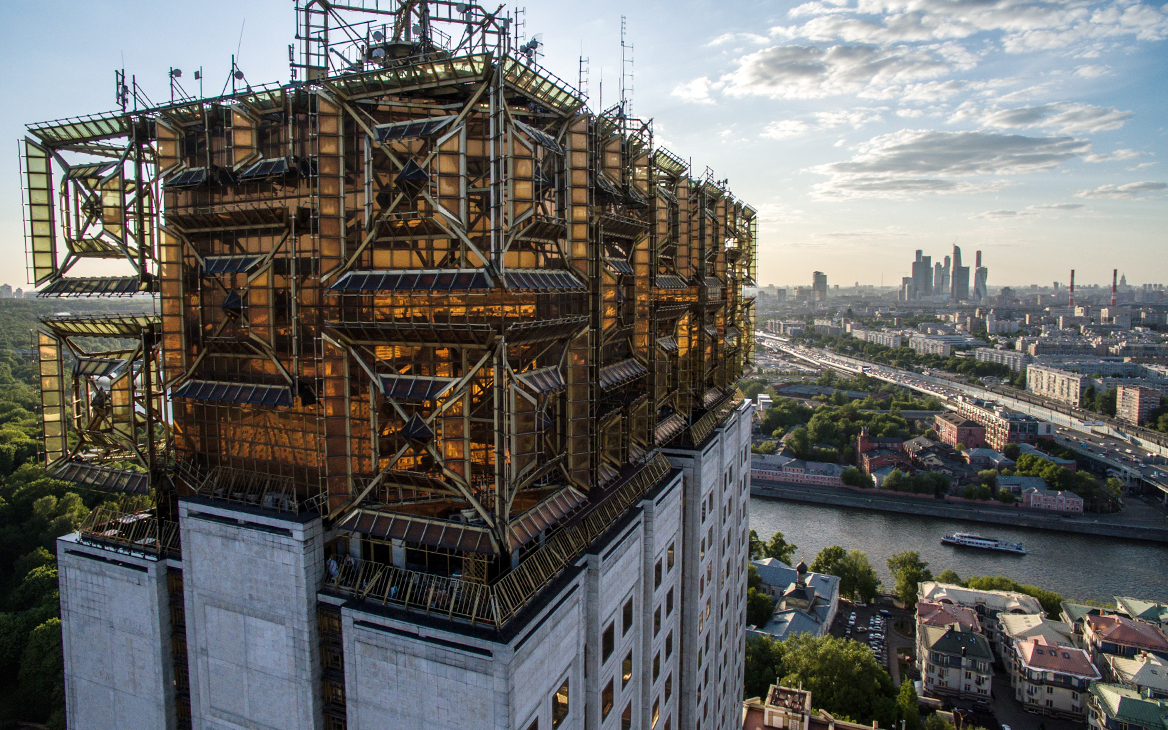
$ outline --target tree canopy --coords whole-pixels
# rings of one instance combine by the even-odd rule
[[[932,580],[932,575],[928,568],[928,563],[922,560],[918,551],[910,550],[897,553],[887,559],[887,566],[896,581],[896,594],[899,600],[910,610],[916,609],[919,582]]]
[[[809,567],[811,572],[837,576],[840,580],[840,595],[846,598],[858,598],[864,601],[872,601],[879,592],[880,582],[875,570],[871,565],[865,553],[858,550],[847,551],[838,545],[833,545],[821,550]]]

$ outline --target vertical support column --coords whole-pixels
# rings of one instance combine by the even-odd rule
[[[63,359],[60,341],[53,335],[42,330],[37,330],[34,335],[39,366],[43,440],[45,455],[45,464],[50,465],[65,455],[68,450],[66,416],[66,402],[63,373]]]

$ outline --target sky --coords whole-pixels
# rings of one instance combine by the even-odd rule
[[[1168,120],[1168,5],[1128,0],[894,0],[561,2],[526,0],[525,33],[543,33],[544,66],[575,86],[582,56],[588,57],[587,90],[594,110],[619,100],[622,14],[632,52],[632,112],[652,119],[656,143],[691,161],[697,175],[709,167],[741,199],[760,210],[759,279],[761,284],[809,285],[813,269],[826,272],[830,284],[896,285],[909,271],[915,248],[939,261],[957,242],[968,264],[981,249],[991,286],[1064,283],[1073,267],[1078,284],[1107,284],[1115,267],[1133,284],[1168,283]],[[155,101],[168,101],[167,69],[181,67],[187,91],[194,91],[193,70],[203,68],[205,94],[218,95],[228,77],[233,52],[251,84],[290,80],[287,61],[295,20],[292,0],[203,0],[197,3],[147,1],[7,0],[7,22],[0,27],[0,84],[7,101],[0,109],[0,137],[18,141],[29,122],[104,111],[114,107],[114,69],[125,68]],[[27,287],[16,149],[0,165],[0,282]]]

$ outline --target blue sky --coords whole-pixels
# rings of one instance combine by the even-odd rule
[[[1168,172],[1165,168],[1168,98],[1168,6],[1132,0],[817,0],[810,2],[601,2],[527,2],[526,32],[544,34],[546,67],[574,84],[581,53],[589,58],[589,92],[597,108],[603,79],[605,106],[618,99],[621,14],[634,48],[633,111],[653,118],[657,140],[702,170],[707,166],[761,212],[760,279],[763,283],[806,284],[813,269],[825,270],[831,283],[893,284],[906,274],[915,248],[940,259],[956,239],[968,259],[981,248],[993,285],[1065,282],[1072,267],[1079,283],[1106,283],[1116,267],[1134,284],[1168,281]],[[9,101],[0,111],[0,133],[18,140],[26,122],[107,110],[113,102],[113,70],[124,65],[155,100],[167,99],[167,68],[180,67],[191,91],[191,73],[202,65],[208,95],[220,92],[236,48],[249,82],[288,81],[287,50],[295,27],[291,0],[96,3],[9,1],[9,21],[0,30],[0,85]],[[0,189],[0,282],[24,285],[17,156],[10,153]]]

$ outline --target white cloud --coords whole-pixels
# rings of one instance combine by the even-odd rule
[[[972,219],[1009,219],[1016,218],[1020,216],[1029,216],[1035,214],[1024,211],[1006,210],[996,210],[994,211],[989,211],[973,216]]]
[[[980,109],[968,104],[962,105],[949,121],[953,123],[973,119],[983,126],[1001,128],[1037,128],[1054,129],[1065,132],[1097,132],[1119,129],[1133,116],[1133,112],[1079,103],[1057,102],[1043,105],[1018,107],[1009,109]]]
[[[1075,75],[1087,79],[1095,78],[1106,75],[1110,75],[1110,68],[1106,66],[1096,65],[1082,65],[1075,69]]]
[[[1119,149],[1109,155],[1107,154],[1092,154],[1084,157],[1084,161],[1094,163],[1109,161],[1128,160],[1140,157],[1141,153],[1131,149]]]
[[[762,137],[781,140],[799,136],[807,133],[813,129],[812,125],[800,120],[783,120],[770,123],[766,126],[761,134]]]
[[[735,96],[759,95],[779,99],[812,99],[847,94],[858,94],[879,97],[887,89],[944,75],[952,66],[933,51],[902,46],[886,49],[869,46],[837,45],[824,48],[809,46],[775,46],[746,55],[740,59],[738,68],[720,79],[726,93]]]
[[[709,94],[712,84],[708,77],[700,77],[689,82],[677,85],[671,92],[673,96],[680,98],[685,101],[695,103],[712,104],[714,101]]]
[[[851,160],[812,167],[812,172],[828,176],[829,180],[813,187],[818,196],[828,198],[866,197],[911,197],[927,193],[972,193],[1001,188],[1002,182],[971,182],[951,179],[979,175],[1008,175],[1048,170],[1090,151],[1089,141],[1067,137],[1030,137],[982,132],[944,132],[928,130],[904,130],[878,136],[859,146]]]
[[[924,115],[923,110],[908,108],[910,109],[901,108],[896,111],[897,116],[904,118],[918,118]]]
[[[1084,204],[1068,203],[1064,203],[1060,204],[1051,204],[1033,205],[1027,206],[1028,209],[1039,210],[1074,210],[1086,207]]]
[[[813,113],[814,120],[813,124],[803,120],[783,120],[770,123],[764,129],[760,136],[775,139],[786,139],[803,135],[811,132],[828,130],[846,126],[857,129],[870,123],[882,121],[885,108],[858,107],[849,109]]]
[[[1137,182],[1117,185],[1111,184],[1101,186],[1093,190],[1084,190],[1075,194],[1076,197],[1087,198],[1134,199],[1141,200],[1148,199],[1148,193],[1157,193],[1168,189],[1168,183],[1149,181]]]

